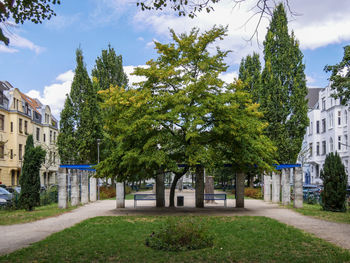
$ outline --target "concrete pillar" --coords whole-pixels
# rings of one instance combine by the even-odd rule
[[[156,176],[156,207],[165,207],[165,194],[164,179],[164,175],[165,174],[161,173]]]
[[[182,177],[178,180],[177,185],[178,186],[176,186],[179,191],[181,192],[183,189],[183,177]]]
[[[268,174],[264,174],[264,201],[267,202],[271,202],[271,176]]]
[[[95,202],[97,199],[97,179],[92,175],[89,180],[90,180],[90,202]]]
[[[75,170],[71,170],[71,174],[72,178],[71,183],[71,204],[72,206],[76,206],[80,204],[80,197],[79,186],[79,182],[78,171],[74,169]]]
[[[236,207],[239,208],[244,208],[244,190],[245,178],[245,174],[241,172],[238,172],[236,176],[236,187],[235,185],[236,191]]]
[[[89,198],[88,183],[89,182],[88,179],[87,171],[80,171],[81,177],[81,203],[84,204],[88,203],[89,202]]]
[[[68,204],[67,184],[67,169],[65,168],[59,168],[57,177],[58,183],[58,207],[62,209],[63,209],[67,208]]]
[[[204,170],[202,166],[198,165],[196,167],[195,190],[195,199],[196,207],[199,208],[203,208],[204,206]]]
[[[208,194],[214,194],[214,180],[213,176],[206,176],[205,179],[205,193]],[[206,200],[206,203],[214,203],[214,200]]]
[[[303,179],[302,167],[295,167],[294,170],[294,207],[297,208],[302,208],[303,206],[303,188],[302,177]]]
[[[281,186],[282,184],[282,205],[289,205],[290,203],[290,169],[282,169]]]
[[[280,175],[278,173],[274,172],[272,174],[272,203],[279,203],[280,201]]]
[[[125,204],[124,187],[124,183],[122,182],[117,182],[116,185],[116,208],[125,208]]]

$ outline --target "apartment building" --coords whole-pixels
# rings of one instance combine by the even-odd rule
[[[58,132],[58,122],[51,113],[50,106],[42,104],[39,100],[31,98],[12,86],[9,82],[0,81],[0,182],[9,186],[19,185],[19,179],[23,162],[23,158],[27,136],[32,133],[35,146],[39,145],[46,150],[46,156],[45,161],[40,170],[40,175],[41,185],[55,184],[58,170],[59,161],[56,143]]]
[[[338,152],[341,158],[347,172],[349,174],[350,145],[349,144],[349,107],[341,105],[341,99],[336,99],[331,96],[334,92],[329,85],[325,88],[310,88],[308,94],[307,98],[309,102],[309,107],[308,116],[310,123],[305,135],[304,138],[302,150],[298,157],[304,162],[304,183],[309,184],[323,184],[322,179],[319,177],[327,154],[331,152]],[[350,176],[348,182],[350,185]]]

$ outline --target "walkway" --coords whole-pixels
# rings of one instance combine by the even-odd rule
[[[33,243],[41,240],[54,233],[64,229],[91,217],[102,216],[143,215],[199,215],[222,216],[266,216],[313,234],[339,246],[350,250],[350,224],[333,223],[305,216],[288,209],[281,208],[277,205],[264,203],[262,200],[245,200],[245,209],[240,209],[234,208],[234,200],[228,200],[228,208],[224,208],[222,203],[214,204],[215,208],[209,207],[198,209],[188,207],[192,201],[184,201],[187,207],[174,209],[168,208],[159,209],[152,207],[143,207],[146,205],[154,205],[154,201],[148,201],[140,202],[140,207],[133,209],[133,200],[127,200],[126,203],[127,208],[115,210],[115,200],[108,200],[91,203],[67,213],[56,217],[41,220],[30,223],[7,226],[0,226],[0,231],[1,235],[0,242],[0,255],[28,246]],[[187,194],[185,192],[185,199]]]

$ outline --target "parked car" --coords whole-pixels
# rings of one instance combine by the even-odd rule
[[[7,187],[6,190],[11,193],[14,194],[19,194],[21,190],[21,187],[17,186],[15,187]]]
[[[1,187],[0,188],[0,205],[5,206],[11,205],[12,201],[13,195],[5,189]]]
[[[315,198],[319,201],[321,192],[323,188],[317,185],[306,184],[304,185],[303,186],[303,197],[304,201],[307,201],[310,197]]]

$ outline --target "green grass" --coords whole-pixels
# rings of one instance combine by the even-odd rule
[[[16,210],[0,210],[0,225],[10,225],[30,222],[38,220],[45,218],[59,215],[71,210],[75,209],[77,207],[70,207],[66,209],[59,209],[57,205],[58,204],[52,204],[50,205],[43,206],[39,207],[36,207],[34,211]]]
[[[293,208],[293,205],[288,206],[288,208],[291,208],[296,211],[302,214],[307,216],[311,216],[316,218],[334,222],[345,223],[350,224],[350,209],[348,208],[347,212],[334,212],[326,211],[322,210],[322,209],[321,205],[317,204],[313,205],[305,203],[304,203],[302,208]]]
[[[83,222],[61,232],[52,235],[46,239],[26,248],[0,258],[0,262],[165,262],[169,263],[174,262],[350,262],[350,252],[307,234],[299,230],[281,223],[275,220],[263,217],[205,217],[195,216],[195,220],[208,222],[209,229],[215,237],[214,247],[183,252],[170,252],[155,250],[146,246],[145,241],[146,237],[166,222],[167,217],[128,217],[97,217]]]

